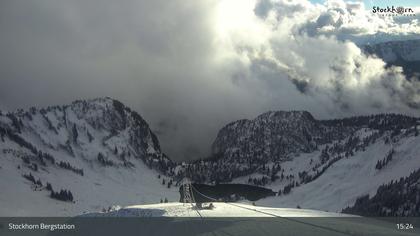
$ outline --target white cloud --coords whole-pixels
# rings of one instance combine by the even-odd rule
[[[309,109],[319,116],[325,117],[332,114],[339,116],[353,114],[363,114],[377,112],[403,112],[411,114],[419,114],[414,108],[418,108],[420,103],[420,87],[417,81],[408,81],[402,73],[401,68],[386,68],[384,62],[380,59],[365,55],[353,42],[338,39],[380,34],[417,34],[419,30],[418,23],[415,19],[402,24],[392,18],[378,16],[366,10],[361,2],[346,2],[339,0],[331,0],[322,5],[316,5],[304,0],[289,1],[285,0],[277,1],[262,0],[257,2],[253,13],[259,17],[258,28],[253,32],[248,32],[251,38],[253,34],[264,37],[247,42],[248,37],[240,38],[234,33],[231,38],[235,45],[231,48],[246,66],[238,70],[241,77],[241,83],[243,87],[263,88],[264,94],[269,107],[278,107],[279,101],[294,100],[294,106],[303,108],[315,101],[318,105]],[[293,94],[294,99],[287,99],[291,94],[288,82],[292,82],[301,93],[300,95]],[[282,103],[279,107],[289,107]],[[312,102],[307,101],[308,96]],[[254,18],[249,14],[249,19]]]

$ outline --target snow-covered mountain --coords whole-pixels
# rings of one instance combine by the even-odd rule
[[[374,44],[368,44],[364,46],[366,51],[372,54],[376,54],[379,57],[383,59],[387,62],[393,62],[399,59],[402,59],[406,61],[420,61],[420,39],[415,40],[390,41]]]
[[[174,164],[160,151],[159,141],[141,116],[118,101],[108,98],[99,98],[90,100],[76,101],[69,105],[49,107],[45,109],[30,108],[28,111],[0,112],[0,190],[0,215],[72,215],[91,210],[100,210],[114,204],[155,203],[162,199],[179,200],[178,189],[161,183],[167,176],[157,177],[162,170]]]
[[[226,125],[219,133],[213,145],[214,158],[197,162],[190,168],[191,176],[196,182],[205,180],[209,182],[230,182],[263,186],[278,191],[278,196],[258,200],[258,204],[274,207],[298,207],[334,211],[339,211],[354,204],[356,199],[367,194],[374,195],[380,186],[407,176],[412,172],[420,168],[420,136],[418,136],[418,118],[394,114],[363,116],[334,120],[316,120],[308,112],[293,111],[291,112],[270,112],[263,114],[252,120],[240,120]]]
[[[274,160],[282,160],[287,159],[292,153],[309,152],[316,150],[318,145],[330,142],[335,139],[340,139],[345,137],[353,129],[342,126],[341,132],[334,132],[335,130],[321,124],[315,120],[309,112],[303,111],[293,111],[289,112],[279,111],[277,112],[268,112],[261,115],[252,121],[248,120],[242,120],[231,123],[221,129],[212,147],[212,152],[216,155],[221,155],[227,159],[237,159],[238,162],[249,162],[247,159]]]
[[[212,146],[212,153],[209,158],[181,164],[173,162],[161,151],[158,139],[153,133],[147,123],[139,114],[117,101],[109,98],[74,101],[71,105],[49,107],[44,109],[31,108],[26,111],[0,112],[0,216],[33,216],[48,215],[53,216],[76,215],[85,212],[97,212],[114,205],[130,205],[156,203],[166,198],[170,201],[180,201],[179,185],[186,175],[196,184],[235,183],[261,186],[274,190],[278,195],[258,200],[256,204],[271,207],[305,208],[338,212],[355,204],[357,199],[366,200],[367,193],[376,204],[382,191],[393,182],[420,169],[420,137],[418,133],[419,118],[395,114],[385,114],[362,116],[333,120],[317,120],[307,111],[273,111],[265,113],[252,120],[239,120],[228,124],[220,130]],[[217,199],[245,201],[241,194],[213,193],[207,190],[206,195]],[[388,187],[412,191],[420,185],[411,182],[407,187]],[[238,189],[247,196],[248,189]]]
[[[197,182],[229,182],[234,178],[257,172],[267,172],[265,164],[270,162],[276,163],[270,173],[274,176],[279,170],[279,163],[289,159],[295,154],[312,152],[318,149],[319,145],[329,143],[335,140],[342,139],[348,136],[354,128],[345,126],[331,128],[322,124],[318,121],[314,119],[310,113],[305,111],[295,111],[289,112],[280,111],[264,113],[253,120],[241,120],[228,124],[220,130],[212,146],[212,151],[211,158],[204,160],[198,161],[190,165],[185,174]],[[260,182],[266,182],[264,178],[257,181]]]
[[[361,47],[366,53],[377,56],[385,61],[389,65],[401,66],[408,77],[413,77],[420,78],[420,39],[412,39],[414,40],[409,40],[391,41],[374,44],[370,44],[362,45]]]

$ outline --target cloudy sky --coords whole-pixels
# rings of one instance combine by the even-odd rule
[[[309,110],[317,119],[383,112],[399,112],[419,116],[420,86],[415,80],[408,81],[397,67],[387,68],[381,59],[364,55],[355,43],[366,42],[373,38],[383,41],[399,39],[420,38],[420,15],[398,18],[383,17],[370,12],[373,5],[393,4],[390,0],[357,1],[347,2],[339,0],[309,2],[305,0],[137,0],[39,0],[35,1],[5,0],[0,2],[0,110],[69,103],[76,99],[109,96],[118,99],[139,112],[151,125],[160,138],[164,151],[177,160],[206,156],[219,128],[235,119],[250,118],[269,110]],[[412,7],[417,11],[415,1],[403,0],[394,4]]]

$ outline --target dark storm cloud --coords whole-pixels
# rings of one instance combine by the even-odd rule
[[[213,5],[188,1],[55,1],[42,0],[40,1],[1,1],[0,6],[0,91],[1,105],[3,109],[13,109],[21,107],[67,103],[75,99],[109,96],[119,99],[136,109],[153,125],[161,123],[168,119],[177,124],[177,120],[183,120],[185,136],[192,135],[192,130],[187,127],[201,106],[193,102],[200,92],[202,79],[210,77],[203,65],[209,64],[208,59],[212,49],[208,10]],[[163,146],[172,152],[177,141],[167,141]],[[168,129],[169,134],[174,130]]]
[[[104,0],[72,1],[56,0],[22,1],[0,1],[0,109],[12,109],[68,103],[76,99],[109,96],[120,100],[139,112],[159,135],[164,151],[176,159],[184,159],[202,157],[207,155],[211,143],[220,128],[229,121],[247,116],[256,115],[264,110],[257,108],[250,109],[250,104],[258,104],[258,99],[253,98],[248,91],[235,86],[230,75],[238,63],[233,61],[226,63],[226,69],[214,62],[215,53],[220,46],[215,43],[214,10],[217,1],[174,0],[138,1],[131,0],[119,1]]]

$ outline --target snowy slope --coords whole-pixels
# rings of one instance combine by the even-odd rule
[[[378,115],[374,116],[346,118],[342,120],[329,121],[305,120],[293,118],[287,120],[267,119],[263,122],[259,121],[261,116],[245,125],[243,120],[229,124],[219,134],[216,144],[225,142],[232,142],[230,146],[225,144],[221,145],[222,153],[216,163],[227,163],[231,168],[231,176],[235,176],[228,182],[263,186],[277,192],[279,196],[271,197],[257,201],[258,205],[273,207],[297,207],[338,212],[345,208],[354,204],[357,198],[367,194],[373,196],[380,186],[407,176],[412,172],[420,168],[420,138],[416,118],[405,117],[398,115]],[[274,156],[267,153],[273,150],[270,146],[277,139],[291,146],[287,148],[294,151]],[[271,127],[279,126],[286,127],[303,122],[304,131],[295,130],[277,131]],[[315,148],[301,149],[302,140],[310,140]],[[234,168],[240,163],[246,171]],[[270,129],[269,134],[260,131]],[[320,132],[311,132],[316,128]],[[259,149],[264,152],[255,152]]]
[[[418,235],[418,229],[404,231],[396,229],[394,221],[390,220],[387,221],[350,215],[310,210],[283,208],[269,208],[240,203],[227,203],[213,202],[214,209],[198,209],[188,204],[176,203],[155,204],[130,206],[105,213],[89,213],[76,218],[72,221],[82,225],[86,222],[103,222],[100,228],[85,227],[80,231],[87,235],[96,234],[117,234],[121,232],[135,232],[135,234],[154,235],[241,235],[245,236],[266,235],[323,235],[327,236],[346,235],[385,235],[389,236],[402,235]]]
[[[113,232],[117,234],[122,231],[129,232],[134,231],[138,234],[151,235],[245,235],[249,236],[262,235],[335,235],[408,235],[418,235],[418,229],[403,231],[396,229],[394,221],[386,221],[349,215],[319,211],[285,208],[271,208],[255,206],[241,203],[226,203],[214,202],[214,209],[197,209],[188,204],[176,203],[141,205],[130,206],[106,213],[91,213],[75,218],[74,222],[101,222],[109,222],[111,216],[113,222],[119,222],[108,226],[104,226],[99,229],[87,227],[81,231],[87,234],[97,234]]]
[[[20,111],[0,114],[0,126],[1,130],[0,151],[0,216],[57,216],[74,215],[91,210],[99,211],[115,204],[156,203],[165,198],[174,201],[179,199],[178,187],[169,188],[161,183],[163,178],[169,178],[163,175],[160,180],[156,177],[160,174],[160,163],[171,163],[160,150],[158,140],[150,130],[147,124],[139,115],[115,100],[108,98],[102,98],[84,101],[78,101],[66,106],[57,106],[39,110],[33,107],[28,111]],[[51,184],[54,191],[69,190],[74,197],[74,201],[62,201],[50,198],[51,191],[46,189],[47,182]],[[29,174],[41,181],[42,186],[22,177]]]
[[[203,217],[277,217],[275,216],[284,217],[355,217],[351,215],[326,212],[322,211],[287,208],[278,208],[262,207],[241,203],[231,203],[213,202],[214,208],[212,209],[201,209],[197,211],[197,209],[189,204],[177,203],[172,203],[154,204],[129,206],[113,211],[105,213],[88,213],[83,216],[126,217]]]
[[[73,216],[84,212],[93,210],[100,211],[116,204],[125,204],[152,203],[157,202],[166,197],[170,200],[174,201],[178,200],[179,196],[177,188],[168,189],[160,184],[156,177],[157,173],[144,166],[138,167],[134,170],[126,171],[116,169],[90,170],[88,165],[79,164],[84,167],[85,173],[83,177],[72,174],[71,172],[65,173],[59,169],[51,169],[34,174],[36,179],[40,178],[44,182],[50,182],[53,187],[70,189],[75,197],[75,203],[59,201],[54,199],[49,198],[49,192],[45,190],[33,191],[34,187],[30,182],[22,178],[23,171],[19,172],[16,167],[21,163],[12,157],[6,157],[7,162],[3,162],[5,157],[2,157],[0,184],[2,191],[0,195],[0,216]]]
[[[409,175],[412,172],[420,168],[420,136],[414,137],[412,136],[401,140],[393,145],[396,152],[392,161],[386,166],[380,170],[375,169],[376,162],[383,159],[392,147],[382,142],[378,142],[370,146],[364,151],[357,152],[354,156],[337,161],[318,178],[312,182],[293,188],[289,194],[281,196],[272,197],[260,200],[257,204],[268,206],[278,207],[287,206],[299,206],[303,208],[329,210],[327,211],[339,212],[344,208],[348,206],[353,205],[357,198],[365,194],[373,196],[380,185],[396,180]],[[285,163],[286,168],[302,168],[311,156],[316,159],[316,155],[302,155],[289,162]],[[267,187],[275,189],[281,189],[282,185],[277,183],[273,183]]]

